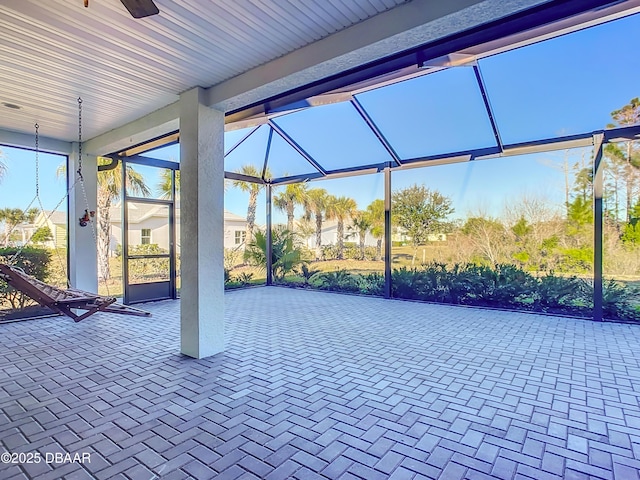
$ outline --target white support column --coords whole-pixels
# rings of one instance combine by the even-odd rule
[[[97,247],[92,229],[96,227],[96,223],[92,222],[84,227],[80,227],[79,220],[84,214],[85,209],[96,211],[97,191],[97,157],[83,155],[82,168],[84,182],[78,181],[69,194],[68,206],[69,210],[68,227],[69,278],[72,287],[91,292],[97,293],[98,284],[97,279]],[[78,153],[78,143],[73,143],[67,167],[67,180],[71,186],[78,177],[79,160]]]
[[[223,265],[224,203],[224,113],[205,106],[205,96],[203,88],[195,88],[180,95],[180,159],[181,181],[180,189],[181,213],[181,353],[196,358],[208,357],[224,350],[224,272]]]

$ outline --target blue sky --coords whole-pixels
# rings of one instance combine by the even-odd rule
[[[479,64],[504,144],[599,130],[611,121],[610,113],[640,95],[640,56],[636,53],[640,40],[640,15],[627,18],[480,60]],[[361,94],[359,98],[402,159],[495,145],[471,67],[458,67]],[[421,182],[452,198],[457,217],[479,208],[498,216],[505,202],[513,201],[527,193],[540,195],[559,207],[564,200],[564,180],[561,172],[549,165],[562,162],[564,152],[555,152],[409,170],[393,174],[393,190]],[[301,111],[275,119],[302,147],[328,169],[386,161],[388,157],[349,105],[341,103]],[[9,173],[0,186],[0,207],[26,207],[35,193],[34,170],[35,152],[3,148]],[[311,182],[308,186],[326,188],[331,194],[351,196],[363,210],[374,199],[383,197],[383,175],[377,174],[338,180]],[[43,204],[50,209],[64,195],[65,184],[54,176],[64,157],[40,154]],[[270,165],[275,176],[312,172],[312,168],[279,138],[272,146]],[[247,162],[262,167],[267,133],[260,131],[226,159],[226,170],[235,170]],[[246,213],[247,195],[228,187],[225,199],[227,209],[242,216]],[[174,146],[153,153],[160,158],[178,160],[179,148]],[[226,145],[232,145],[244,132],[226,133]],[[264,223],[264,199],[260,197],[257,222]],[[570,164],[580,160],[581,151],[570,152]],[[284,215],[274,211],[274,221],[284,221]],[[154,187],[158,178],[149,178],[148,182]]]
[[[1,147],[3,154],[2,162],[8,167],[6,175],[0,184],[0,208],[7,207],[25,209],[34,198],[36,191],[36,153],[32,151],[5,147]],[[61,201],[66,194],[66,180],[64,176],[58,179],[56,172],[59,166],[65,164],[67,157],[39,152],[40,197],[45,209],[52,209]],[[67,207],[66,201],[62,201],[60,209],[66,211]]]

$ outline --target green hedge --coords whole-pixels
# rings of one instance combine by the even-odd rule
[[[25,273],[45,282],[49,273],[49,268],[51,257],[51,252],[43,248],[31,247],[27,247],[22,250],[15,260],[12,265],[21,268]],[[36,303],[22,293],[17,291],[0,279],[0,308],[7,309],[20,309]],[[17,253],[19,249],[15,247],[8,247],[4,248],[0,248],[0,263],[9,263],[11,258]]]
[[[550,273],[542,277],[536,277],[514,265],[500,264],[493,267],[473,264],[458,264],[451,266],[438,263],[431,263],[419,269],[402,268],[393,271],[393,297],[406,298],[455,304],[493,307],[581,315],[589,315],[591,311],[591,299],[592,291],[584,280],[574,277],[560,277]]]
[[[557,276],[553,272],[537,277],[512,264],[499,264],[492,267],[470,263],[451,265],[434,262],[418,268],[411,269],[404,267],[392,271],[392,297],[461,305],[490,307],[583,316],[592,316],[593,287],[589,282],[575,276]],[[378,273],[363,275],[341,271],[318,273],[303,281],[284,282],[297,287],[305,286],[323,290],[365,294],[382,296],[384,291],[384,276]],[[637,289],[613,280],[604,282],[603,306],[605,318],[615,320],[640,321],[640,306],[637,302],[640,294]]]

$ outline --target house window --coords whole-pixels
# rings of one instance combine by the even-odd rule
[[[151,243],[151,229],[142,229],[141,232],[141,244],[145,245]]]
[[[238,245],[243,244],[246,238],[246,231],[242,231],[236,230],[235,233],[235,244]]]

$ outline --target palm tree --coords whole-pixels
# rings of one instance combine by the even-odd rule
[[[5,208],[0,211],[0,221],[4,221],[4,227],[5,233],[3,242],[4,246],[8,246],[11,234],[16,226],[22,222],[26,220],[26,215],[24,211],[18,208]]]
[[[279,226],[272,229],[272,248],[271,252],[272,256],[272,273],[275,280],[278,281],[282,280],[286,274],[292,271],[303,262],[300,249],[296,246],[295,239],[295,234]],[[267,241],[266,234],[258,229],[252,242],[248,244],[244,254],[246,259],[253,265],[261,269],[266,269],[267,251]]]
[[[29,223],[33,223],[40,212],[41,211],[37,208],[33,207],[34,208],[31,208],[25,212],[23,212],[23,219],[22,221]]]
[[[384,201],[380,199],[377,199],[367,206],[367,213],[371,223],[370,232],[373,237],[377,239],[376,252],[376,261],[380,261],[382,258],[382,243],[385,232],[385,210]]]
[[[122,191],[122,162],[118,162],[117,166],[111,170],[99,171],[97,175],[98,186],[97,191],[97,199],[98,227],[97,240],[98,264],[98,276],[105,281],[110,278],[109,254],[110,238],[110,209],[113,203],[119,199]],[[131,166],[126,166],[126,180],[128,193],[133,196],[150,196],[151,192],[145,182],[142,174],[138,172]],[[111,159],[98,158],[99,165],[108,163]]]
[[[0,211],[0,221],[4,221],[4,226],[5,232],[3,245],[7,246],[13,231],[20,223],[33,223],[35,219],[40,211],[38,208],[30,208],[29,210],[25,211],[18,208],[5,208]],[[22,232],[22,240],[24,244],[27,241],[24,229]]]
[[[23,223],[33,224],[36,218],[40,212],[39,208],[33,207],[26,211],[23,211],[22,217],[19,223]],[[31,241],[31,238],[27,238],[27,233],[25,229],[22,229],[22,243],[25,244]]]
[[[365,260],[365,243],[366,235],[372,226],[372,223],[369,215],[367,211],[358,210],[353,214],[352,219],[351,225],[349,229],[358,235],[359,243],[359,254],[360,260]]]
[[[327,219],[333,219],[337,220],[337,235],[338,259],[342,260],[344,256],[344,221],[353,216],[357,208],[356,202],[351,198],[343,196],[339,197],[330,196],[327,202],[326,211]]]
[[[122,192],[122,162],[118,162],[117,166],[113,169],[97,172],[97,210],[98,224],[97,237],[98,277],[105,281],[110,278],[109,254],[110,240],[110,209],[113,203],[119,200]],[[144,181],[144,177],[131,166],[127,166],[126,173],[126,188],[131,196],[147,197],[151,195],[151,191]],[[66,164],[62,163],[57,169],[56,176],[63,178],[66,174]],[[98,165],[104,165],[110,163],[111,159],[98,156]]]
[[[287,230],[290,232],[294,232],[295,205],[304,205],[306,197],[307,188],[305,183],[288,184],[285,190],[274,197],[273,202],[274,206],[280,210],[286,212],[287,216]]]
[[[249,199],[247,211],[247,221],[245,237],[245,245],[251,244],[253,237],[253,231],[255,226],[255,222],[257,202],[258,195],[264,186],[263,184],[243,181],[241,180],[233,180],[232,185],[240,189],[241,191],[249,193]],[[235,172],[245,175],[260,178],[262,173],[253,165],[245,165]],[[264,177],[270,177],[268,170]]]
[[[156,187],[160,194],[160,198],[166,200],[170,200],[172,195],[172,170],[167,169],[163,169],[160,176],[160,180]],[[175,174],[175,189],[176,197],[180,196],[179,195],[180,189],[180,171],[176,169]]]
[[[312,214],[315,218],[316,228],[315,257],[316,261],[321,259],[322,255],[322,231],[323,217],[326,207],[326,202],[328,195],[326,190],[321,188],[307,190],[304,204],[305,210],[305,218],[311,218]]]

